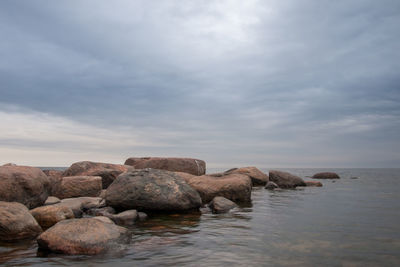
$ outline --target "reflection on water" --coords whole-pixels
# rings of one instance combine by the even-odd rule
[[[284,266],[292,265],[311,266],[400,266],[400,215],[400,195],[397,190],[400,182],[399,170],[383,169],[334,169],[343,178],[334,182],[322,179],[323,187],[300,188],[295,190],[269,191],[262,188],[255,188],[252,193],[252,203],[238,208],[227,214],[213,214],[206,208],[196,213],[187,214],[153,215],[149,219],[129,228],[133,233],[132,242],[126,249],[117,255],[77,256],[49,255],[45,257],[37,257],[37,246],[34,241],[17,244],[0,244],[0,264],[34,266],[68,265],[117,266],[174,266],[178,265],[201,266],[221,266],[234,265],[255,266],[259,265]],[[310,176],[322,170],[310,169],[288,169],[288,171],[303,177]]]

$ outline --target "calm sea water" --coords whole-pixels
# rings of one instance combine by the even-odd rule
[[[323,188],[301,188],[295,190],[269,191],[262,188],[255,188],[252,193],[252,204],[238,209],[228,214],[216,215],[206,211],[197,214],[153,216],[148,220],[131,228],[134,233],[131,244],[121,253],[91,257],[85,256],[64,256],[58,255],[38,256],[36,242],[30,242],[10,246],[0,245],[0,264],[16,266],[49,266],[53,265],[110,266],[269,266],[400,266],[400,169],[328,169],[339,173],[342,179],[333,181],[329,180],[322,180]],[[322,169],[284,169],[294,174],[307,178]]]

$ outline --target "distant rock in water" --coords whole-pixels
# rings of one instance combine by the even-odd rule
[[[39,225],[35,219],[30,213],[26,206],[20,203],[14,202],[8,202],[0,201],[0,241],[14,241],[26,239],[32,239],[39,235],[42,231],[42,229]]]
[[[73,219],[61,221],[40,235],[37,241],[40,249],[51,251],[57,253],[72,255],[90,255],[101,254],[119,247],[119,245],[128,243],[130,239],[130,232],[125,228],[116,225],[106,218],[83,218],[81,219]]]
[[[305,181],[307,187],[322,187],[323,185],[321,182],[317,181]]]
[[[271,181],[269,181],[265,187],[265,189],[272,190],[279,188],[279,186],[275,183]]]
[[[281,188],[285,189],[290,188],[294,188],[298,186],[306,186],[306,185],[303,179],[287,172],[279,171],[275,170],[271,170],[269,173],[269,180],[275,183]]]
[[[349,179],[359,179],[359,177],[352,177]]]
[[[50,187],[50,179],[38,168],[23,166],[0,166],[0,201],[17,202],[24,204],[30,209],[43,205],[49,195]]]
[[[68,169],[63,172],[63,176],[98,176],[102,177],[102,183],[103,189],[106,189],[115,179],[118,175],[131,169],[133,169],[132,167],[123,165],[115,164],[103,163],[87,161],[81,161],[83,162],[78,162],[71,165]]]
[[[233,202],[223,197],[215,197],[209,204],[209,206],[211,209],[213,213],[217,213],[217,214],[221,213],[225,213],[238,206]]]
[[[141,169],[150,168],[170,171],[175,172],[182,172],[189,173],[193,175],[204,175],[206,171],[206,164],[203,160],[188,158],[172,158],[150,157],[133,157],[129,158],[125,161],[125,165],[129,165],[135,167],[135,169]]]
[[[268,175],[259,170],[258,168],[254,167],[244,167],[240,168],[236,168],[228,170],[222,173],[214,174],[210,174],[210,176],[220,177],[223,176],[231,174],[240,174],[247,175],[251,179],[253,187],[254,186],[261,186],[266,185],[267,182],[268,184],[269,179]]]
[[[333,172],[323,172],[315,174],[311,177],[313,178],[316,179],[340,179],[339,175]]]
[[[172,172],[162,170],[150,169],[144,169],[140,170],[134,170],[120,175],[110,186],[105,193],[106,204],[118,210],[123,210],[136,209],[140,211],[163,211],[167,212],[174,211],[184,211],[194,209],[198,209],[201,205],[201,199],[197,191],[188,185],[183,178]]]

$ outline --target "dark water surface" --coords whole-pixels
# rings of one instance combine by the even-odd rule
[[[261,188],[255,188],[252,193],[252,204],[246,207],[242,207],[231,213],[222,215],[214,215],[207,211],[197,214],[155,216],[131,228],[134,233],[131,244],[121,253],[91,257],[87,256],[65,256],[59,255],[37,256],[37,246],[35,241],[11,246],[0,245],[0,264],[19,266],[79,265],[84,266],[205,266],[340,266],[400,266],[400,169],[329,169],[338,173],[343,178],[339,180],[321,180],[324,186],[320,188],[309,187],[294,190],[270,191]],[[322,169],[285,169],[291,173],[307,178]]]

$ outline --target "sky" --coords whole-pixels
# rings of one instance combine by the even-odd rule
[[[1,0],[0,6],[0,164],[11,162],[22,165],[43,166],[68,166],[74,162],[85,160],[122,163],[129,157],[158,156],[199,158],[206,161],[209,168],[228,168],[244,166],[275,167],[400,167],[400,0],[340,0],[184,1],[31,0]]]

